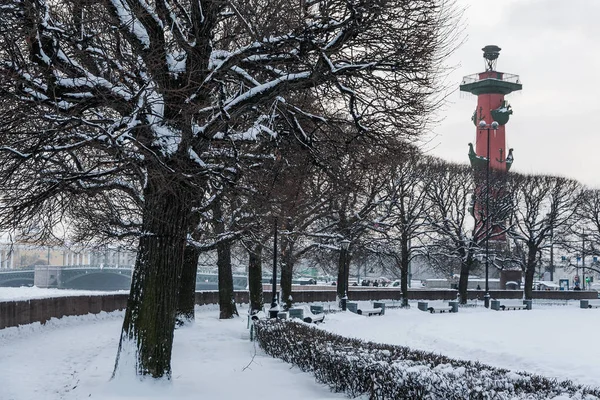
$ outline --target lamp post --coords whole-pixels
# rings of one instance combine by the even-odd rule
[[[553,248],[553,239],[554,241],[553,234],[553,224],[551,227],[551,237],[550,256],[550,281],[553,282],[554,274],[554,267]]]
[[[273,265],[273,272],[272,277],[273,281],[272,292],[272,298],[271,307],[269,311],[269,318],[276,318],[279,311],[277,299],[277,231],[278,233],[277,224],[277,219],[275,216],[274,223],[274,242]]]
[[[350,240],[345,239],[340,242],[341,252],[340,256],[342,264],[342,275],[343,279],[337,283],[342,285],[343,295],[340,301],[340,306],[342,311],[346,311],[347,307],[347,303],[348,297],[347,298],[348,284],[348,279],[349,275],[347,257],[347,252],[350,244]]]
[[[550,273],[550,281],[553,282],[554,274],[554,259],[553,255],[554,229],[554,224],[553,213],[551,212],[546,214],[546,217],[548,222],[550,226],[550,264],[549,269],[546,270]]]
[[[585,230],[582,230],[582,278],[581,283],[583,287],[582,289],[584,290],[586,289],[585,282],[585,236],[586,238]]]
[[[475,257],[480,263],[485,259],[485,270],[486,268],[485,283],[484,306],[488,308],[490,303],[491,296],[489,292],[489,276],[488,272],[489,266],[489,261],[493,263],[495,262],[496,254],[494,253],[489,254],[487,250],[485,255],[479,254],[475,255]],[[488,250],[490,249],[485,249]]]
[[[485,267],[485,285],[484,306],[488,309],[490,305],[489,282],[489,238],[490,234],[489,215],[489,208],[490,188],[489,184],[490,164],[490,133],[491,129],[496,130],[499,126],[498,122],[494,121],[489,125],[483,120],[478,123],[480,129],[487,129],[487,152],[486,175],[486,200],[485,223],[485,254],[486,258]]]

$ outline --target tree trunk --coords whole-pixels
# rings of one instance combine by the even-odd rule
[[[259,243],[252,243],[248,245],[249,261],[248,275],[249,287],[250,313],[252,314],[263,309],[264,303],[262,277],[262,252],[263,246]]]
[[[293,243],[287,238],[282,241],[281,261],[281,276],[280,285],[281,289],[283,306],[285,310],[287,310],[292,307],[293,300],[292,293],[293,264]]]
[[[184,252],[184,257],[183,268],[179,287],[178,304],[176,319],[177,326],[181,326],[190,323],[194,321],[195,294],[196,288],[196,280],[198,259],[200,254],[200,252],[195,246],[187,245]]]
[[[461,269],[459,281],[458,290],[460,298],[460,304],[467,304],[467,297],[468,281],[470,270],[470,264],[465,261],[461,261]]]
[[[535,271],[535,263],[537,251],[536,247],[528,246],[527,264],[525,274],[524,293],[525,299],[530,300],[532,299],[533,284]]]
[[[233,318],[234,315],[239,315],[235,303],[231,259],[231,243],[228,241],[221,241],[217,243],[217,253],[218,259],[217,261],[218,271],[220,319],[226,319]],[[222,235],[225,231],[225,225],[223,218],[221,207],[219,202],[214,202],[213,209],[213,217],[215,221],[215,232],[217,236]]]
[[[171,356],[176,315],[178,291],[187,233],[186,219],[189,214],[190,197],[188,190],[174,179],[170,179],[168,186],[156,172],[156,176],[149,172],[149,180],[144,191],[143,235],[140,239],[135,266],[132,276],[131,290],[127,305],[113,376],[119,371],[119,365],[133,365],[137,375],[149,375],[156,378],[163,377],[171,378]]]
[[[345,266],[346,250],[341,249],[340,254],[338,260],[338,264],[337,287],[337,298],[339,303],[346,293],[345,282]]]
[[[405,308],[409,308],[408,295],[408,281],[409,277],[408,274],[409,270],[410,254],[409,250],[408,245],[409,240],[406,234],[402,234],[401,239],[401,288],[402,302],[401,307]]]

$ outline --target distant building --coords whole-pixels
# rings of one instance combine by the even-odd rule
[[[42,265],[65,266],[81,266],[85,265],[98,266],[113,266],[130,267],[134,265],[136,254],[137,253],[117,248],[108,248],[100,250],[92,250],[84,248],[80,248],[59,246],[44,246],[22,243],[6,243],[0,243],[0,269],[12,269]]]

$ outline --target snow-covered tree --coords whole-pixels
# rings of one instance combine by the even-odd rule
[[[585,188],[582,192],[578,202],[577,219],[571,228],[572,236],[576,236],[577,244],[572,242],[567,246],[563,245],[568,251],[577,253],[578,252],[582,253],[582,257],[589,256],[595,256],[593,260],[597,260],[600,255],[600,189]],[[600,264],[596,261],[591,261],[586,263],[586,269],[600,274]]]
[[[510,185],[510,191],[514,197],[514,204],[511,227],[509,234],[513,239],[522,243],[526,253],[526,263],[524,267],[525,277],[525,298],[531,300],[535,270],[540,252],[550,247],[552,240],[567,234],[575,218],[580,195],[581,187],[577,181],[565,178],[545,175],[529,175],[511,174]]]
[[[322,128],[342,119],[355,127],[346,140],[370,139],[369,145],[392,142],[421,134],[423,115],[429,112],[441,58],[447,54],[454,22],[445,0],[319,0],[300,2],[281,0],[222,1],[152,0],[110,0],[94,2],[75,0],[4,0],[0,9],[0,89],[3,123],[0,140],[3,162],[0,168],[3,211],[0,216],[2,228],[28,227],[36,219],[48,233],[60,219],[69,202],[80,196],[97,197],[109,191],[126,193],[141,206],[138,251],[117,359],[131,355],[137,374],[171,377],[170,362],[179,283],[189,231],[189,216],[210,193],[209,181],[235,180],[245,159],[261,160],[253,144],[289,133],[310,149],[327,148],[332,130]],[[296,98],[308,90],[319,102],[307,112]]]
[[[400,277],[403,307],[408,307],[409,264],[419,253],[420,243],[428,232],[427,217],[430,211],[431,203],[427,199],[428,185],[433,184],[428,175],[428,158],[418,153],[415,149],[394,164],[386,189],[388,195],[385,202],[379,209],[378,221],[375,227],[379,237],[373,250],[377,253],[392,259]]]
[[[279,186],[281,190],[279,216],[279,227],[280,239],[279,246],[281,270],[281,283],[282,301],[287,309],[291,306],[293,301],[292,280],[295,266],[298,260],[306,253],[315,249],[319,242],[315,239],[319,231],[319,224],[328,210],[329,198],[327,189],[331,186],[325,175],[314,165],[306,162],[304,166],[298,165],[293,170],[293,174],[282,174],[286,177],[281,181]]]
[[[429,223],[435,232],[434,240],[430,244],[429,253],[439,253],[446,257],[458,259],[460,263],[460,270],[459,291],[461,303],[466,303],[467,297],[468,276],[476,264],[474,256],[479,247],[478,239],[482,233],[477,231],[481,224],[474,224],[469,213],[469,209],[474,188],[473,175],[470,167],[463,165],[449,164],[438,160],[436,167],[432,164],[430,179],[432,183],[427,192],[428,199],[431,203],[431,212],[428,216]]]
[[[433,257],[440,256],[446,259],[456,259],[460,266],[460,275],[458,287],[461,303],[466,303],[469,273],[479,265],[475,257],[482,252],[488,242],[503,237],[508,225],[510,197],[501,193],[505,190],[505,175],[500,173],[492,174],[483,191],[479,180],[473,178],[478,176],[470,166],[451,164],[438,160],[435,165],[431,166],[429,177],[432,183],[428,185],[427,196],[432,205],[428,217],[430,226],[435,232],[428,246],[428,254]],[[477,203],[485,205],[477,207]],[[486,190],[489,183],[490,191]]]

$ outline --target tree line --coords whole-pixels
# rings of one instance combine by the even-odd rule
[[[385,160],[404,159],[408,143],[417,141],[440,102],[442,63],[456,43],[458,13],[450,0],[386,0],[101,0],[3,0],[0,4],[0,148],[3,162],[0,166],[0,229],[16,232],[32,241],[58,241],[68,234],[72,239],[91,243],[130,242],[138,250],[114,373],[124,365],[134,366],[137,374],[158,378],[171,376],[170,358],[175,325],[193,317],[193,281],[199,253],[214,249],[218,255],[221,319],[237,314],[233,300],[230,254],[233,241],[246,245],[256,271],[275,216],[282,231],[282,279],[289,280],[295,259],[320,245],[335,249],[338,238],[358,238],[371,229],[367,217],[383,204],[380,192],[384,184],[370,173]],[[316,244],[304,244],[310,237]]]

